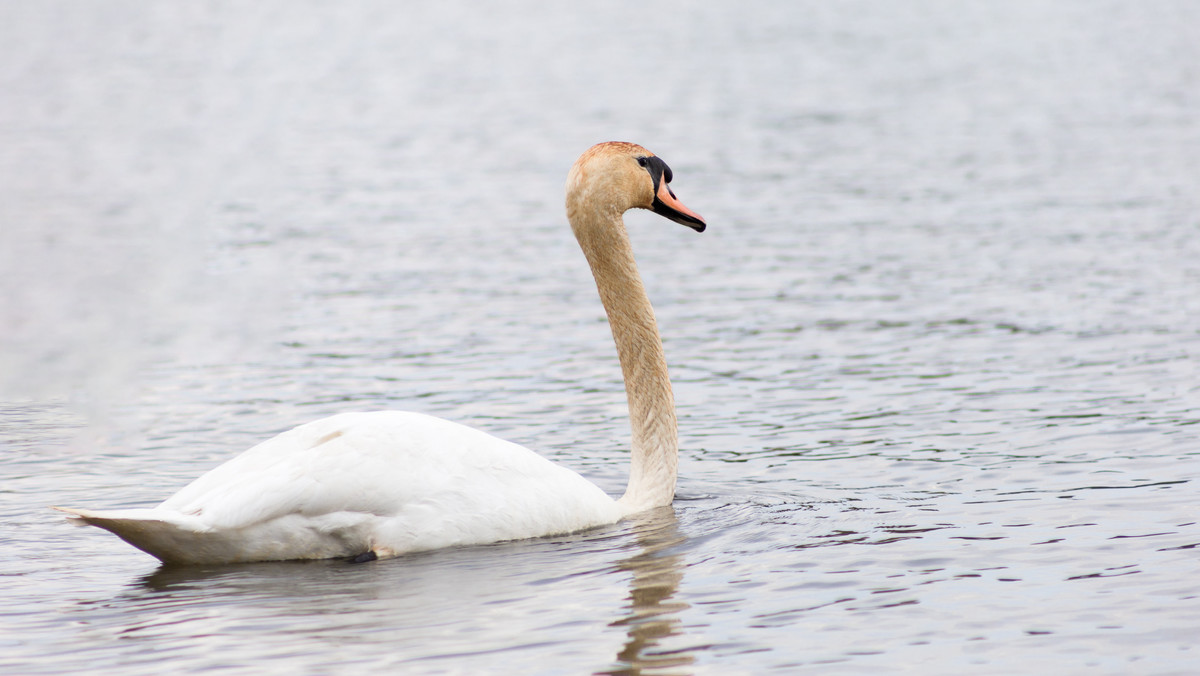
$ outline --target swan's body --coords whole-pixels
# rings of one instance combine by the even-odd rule
[[[72,510],[81,519],[112,531],[135,546],[172,563],[204,563],[351,556],[372,550],[379,558],[405,552],[566,532],[617,521],[624,513],[613,499],[581,476],[522,447],[466,426],[414,412],[383,411],[370,413],[346,413],[308,423],[267,440],[205,474],[155,508],[99,512]]]
[[[567,216],[591,267],[612,328],[625,379],[633,432],[630,480],[625,495],[616,501],[578,474],[520,446],[466,426],[422,414],[405,412],[346,413],[305,424],[266,441],[206,473],[155,508],[106,511],[62,509],[78,519],[109,531],[167,563],[216,563],[357,556],[385,557],[415,551],[565,533],[614,522],[627,515],[673,501],[677,455],[676,419],[666,364],[653,313],[639,278],[621,216],[628,208],[647,208],[701,231],[704,220],[678,202],[668,187],[671,170],[645,149],[629,143],[605,143],[590,148],[573,166],[567,181]]]

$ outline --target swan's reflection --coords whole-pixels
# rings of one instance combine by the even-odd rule
[[[354,565],[340,560],[173,567],[165,566],[139,579],[122,596],[87,605],[113,621],[112,633],[122,636],[223,636],[238,632],[239,623],[288,622],[289,632],[335,646],[388,636],[393,648],[415,659],[471,659],[480,648],[479,635],[495,621],[494,609],[558,603],[599,580],[611,586],[614,566],[628,581],[628,595],[623,615],[607,624],[625,636],[605,674],[687,674],[697,648],[681,648],[682,614],[689,606],[676,598],[684,573],[684,556],[678,552],[685,541],[672,508],[667,507],[639,515],[611,527],[554,540],[538,540],[422,553],[376,564]],[[448,635],[433,648],[409,642],[426,635],[428,626],[453,626],[469,643]],[[258,648],[234,642],[246,661],[261,657]],[[553,581],[553,589],[541,588],[539,601],[531,601],[531,587]],[[500,643],[483,641],[487,651],[508,649]],[[598,575],[578,576],[581,564]],[[519,623],[523,610],[506,616]],[[197,641],[197,652],[208,644]]]
[[[694,655],[681,652],[663,652],[659,647],[662,640],[682,633],[680,613],[690,605],[674,599],[683,576],[682,555],[670,553],[685,539],[679,531],[676,515],[671,507],[664,507],[633,518],[632,523],[641,552],[620,562],[618,567],[632,573],[629,614],[610,625],[627,627],[627,640],[617,655],[617,667],[600,673],[615,675],[686,673],[676,670],[694,663]]]
[[[316,560],[312,561],[293,561],[181,566],[161,565],[154,571],[141,577],[133,587],[156,592],[183,592],[209,585],[223,594],[232,594],[243,591],[252,591],[261,596],[296,594],[312,588],[309,584],[297,584],[309,577],[318,582],[327,580],[331,570],[336,571],[345,567],[343,560]]]

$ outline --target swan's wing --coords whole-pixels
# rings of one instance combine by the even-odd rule
[[[303,517],[332,529],[352,525],[361,517],[370,517],[390,531],[386,539],[421,541],[436,533],[455,542],[496,540],[565,531],[604,521],[615,503],[590,482],[524,448],[466,426],[411,412],[348,413],[309,423],[274,437],[198,478],[158,508],[196,517],[213,531],[236,530],[285,517]]]
[[[375,512],[386,507],[372,503],[379,501],[378,486],[369,485],[391,480],[382,470],[390,458],[403,463],[402,451],[408,446],[381,439],[389,430],[375,422],[335,416],[293,428],[261,443],[201,476],[160,505],[159,508],[199,517],[211,530],[227,530],[244,528],[289,514],[318,515],[341,511]]]

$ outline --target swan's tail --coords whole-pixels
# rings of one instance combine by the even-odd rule
[[[200,523],[199,519],[176,513],[153,509],[135,509],[102,511],[57,507],[53,508],[71,515],[71,520],[79,523],[92,525],[110,531],[131,545],[167,563],[194,563],[202,552],[196,551],[204,539],[203,535],[208,529]]]

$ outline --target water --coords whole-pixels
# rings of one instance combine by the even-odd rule
[[[159,6],[44,2],[8,6],[0,26],[0,285],[0,388],[0,575],[0,671],[24,674],[78,672],[340,673],[365,668],[421,673],[1195,673],[1200,670],[1200,524],[1200,368],[1200,13],[1192,3],[753,3],[476,6],[453,2],[410,8],[384,3]],[[427,553],[369,565],[317,562],[170,570],[106,534],[71,528],[46,506],[150,506],[217,462],[286,427],[340,411],[401,407],[445,416],[530,446],[618,493],[624,485],[626,426],[618,366],[589,276],[562,216],[562,181],[572,160],[592,142],[640,141],[672,164],[679,196],[711,222],[703,236],[645,213],[628,219],[673,370],[682,436],[680,493],[674,507],[580,535]]]

